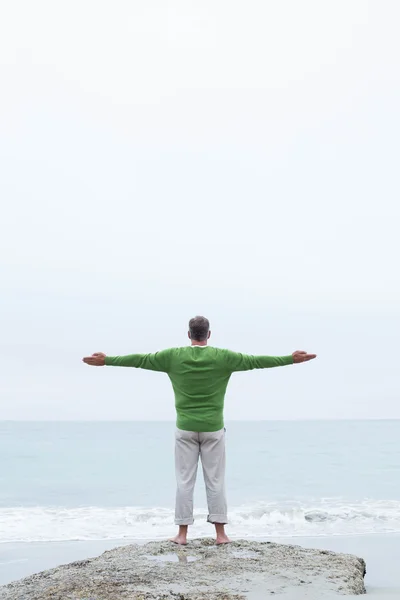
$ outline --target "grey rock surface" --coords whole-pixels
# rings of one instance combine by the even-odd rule
[[[0,588],[0,600],[241,600],[247,598],[261,598],[294,593],[295,598],[322,598],[334,595],[364,594],[365,563],[362,559],[349,555],[264,542],[237,541],[228,545],[216,547],[211,539],[193,540],[187,547],[179,547],[170,542],[154,542],[144,545],[133,545],[116,548],[96,558],[76,562],[34,575]]]

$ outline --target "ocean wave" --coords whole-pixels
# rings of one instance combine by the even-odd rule
[[[358,502],[346,502],[340,499],[324,499],[317,502],[290,502],[270,503],[264,502],[232,508],[229,514],[229,534],[235,538],[241,537],[260,538],[341,535],[357,535],[395,533],[400,533],[400,501],[383,501],[365,500]],[[121,507],[110,508],[102,507],[81,507],[77,508],[55,507],[8,507],[0,509],[0,543],[15,542],[132,539],[162,539],[171,535],[175,531],[173,510],[165,508]],[[211,535],[210,525],[206,523],[207,510],[196,510],[192,535],[198,537]]]

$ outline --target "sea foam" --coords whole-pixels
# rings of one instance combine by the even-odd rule
[[[310,536],[328,536],[400,533],[400,501],[383,501],[365,500],[357,502],[346,502],[340,499],[325,499],[311,502],[261,502],[256,504],[233,507],[229,513],[229,534],[233,537],[260,538]],[[40,507],[20,507],[0,508],[0,542],[58,541],[124,539],[162,539],[171,535],[175,528],[173,510],[169,508],[115,507],[86,507],[72,508]],[[210,535],[210,525],[206,523],[207,510],[196,510],[195,515],[195,523],[193,533],[196,537]]]

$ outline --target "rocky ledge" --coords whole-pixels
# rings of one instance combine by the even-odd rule
[[[362,559],[349,555],[264,542],[237,541],[225,546],[216,547],[211,539],[194,540],[187,547],[178,547],[170,542],[152,542],[145,545],[132,545],[113,549],[96,558],[76,562],[34,575],[0,588],[0,600],[228,600],[257,599],[281,594],[291,598],[322,598],[333,595],[364,594],[365,563]]]

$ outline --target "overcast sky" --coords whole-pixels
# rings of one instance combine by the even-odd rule
[[[186,343],[187,320],[197,313],[211,318],[214,345],[256,354],[288,354],[299,348],[318,353],[318,359],[307,365],[233,375],[226,401],[226,419],[311,418],[400,418],[400,375],[398,349],[400,329],[399,231],[400,41],[398,34],[400,7],[396,0],[275,1],[261,0],[160,0],[36,2],[16,0],[2,4],[0,18],[0,256],[1,288],[0,375],[0,419],[174,419],[173,395],[166,375],[128,369],[94,369],[81,364],[82,356],[100,350],[112,355],[151,351]]]

